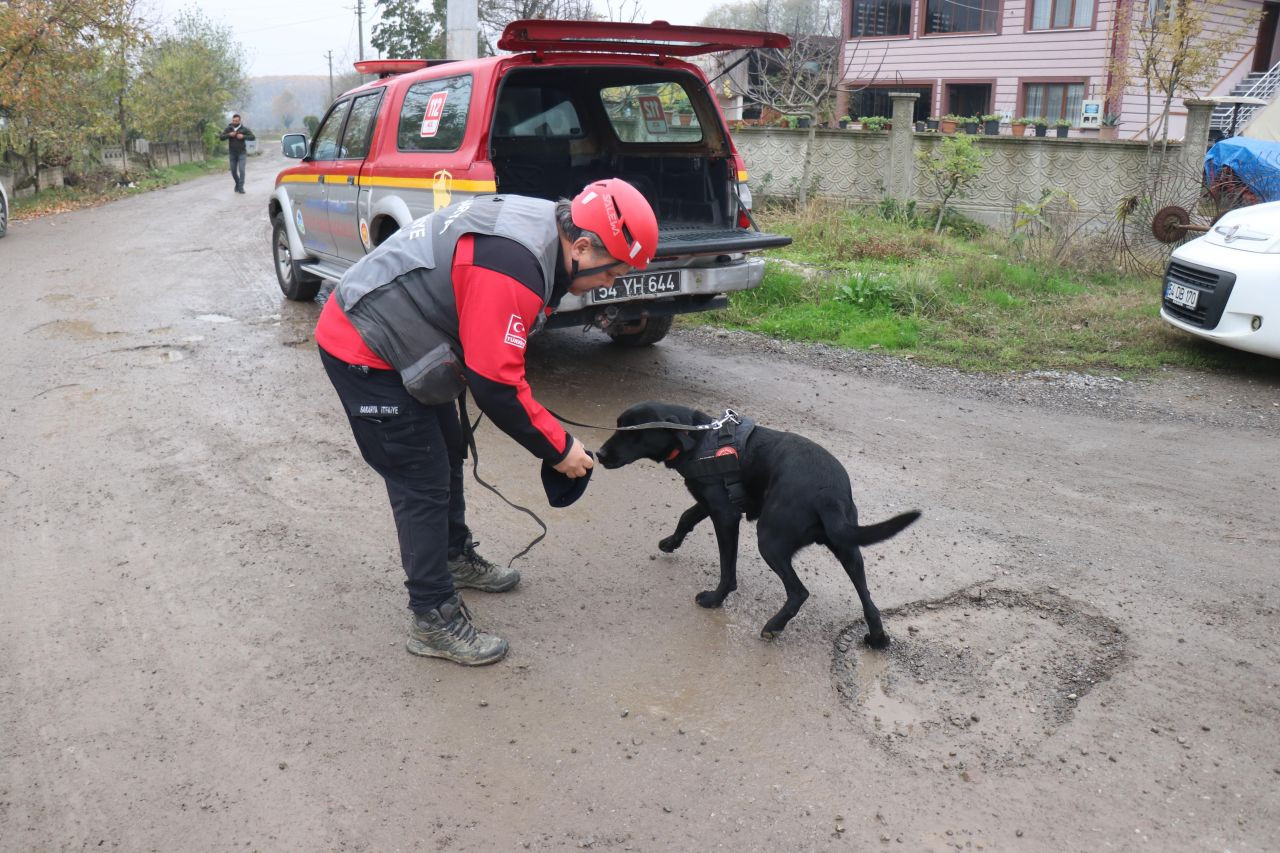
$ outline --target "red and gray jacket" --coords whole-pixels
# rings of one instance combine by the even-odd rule
[[[323,311],[316,332],[317,342],[335,357],[361,359],[343,351],[342,325],[354,330],[375,359],[399,371],[407,392],[426,404],[451,402],[468,387],[479,406],[498,426],[536,456],[556,463],[565,457],[571,442],[559,422],[534,400],[524,375],[524,356],[528,335],[540,329],[554,301],[567,285],[552,202],[517,196],[480,196],[440,210],[407,225],[348,270]]]

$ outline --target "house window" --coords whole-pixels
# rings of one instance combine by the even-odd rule
[[[1084,91],[1084,83],[1037,83],[1024,85],[1024,115],[1028,117],[1041,117],[1049,120],[1068,119],[1073,125],[1078,123]]]
[[[999,0],[926,0],[924,32],[929,33],[995,32],[999,8]]]
[[[910,35],[912,0],[853,0],[851,11],[851,37],[899,36]]]
[[[1033,0],[1031,23],[1031,30],[1041,30],[1091,27],[1093,22],[1094,0]],[[1156,3],[1160,0],[1151,0]]]
[[[948,113],[955,115],[969,117],[976,117],[990,113],[990,107],[992,88],[991,84],[948,84],[947,92]]]
[[[849,115],[853,118],[868,116],[882,116],[888,118],[892,118],[892,99],[888,96],[892,92],[916,92],[920,94],[914,105],[913,121],[924,121],[931,112],[933,92],[932,87],[919,87],[895,85],[868,87],[851,92],[849,102]]]

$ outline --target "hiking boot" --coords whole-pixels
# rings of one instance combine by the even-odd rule
[[[478,554],[475,549],[477,542],[472,541],[467,543],[457,555],[448,557],[448,566],[453,577],[455,588],[462,589],[474,589],[485,592],[498,593],[510,590],[520,582],[519,570],[497,566]]]
[[[443,658],[466,666],[480,666],[494,663],[502,659],[509,649],[505,639],[479,631],[474,625],[469,611],[459,595],[455,595],[436,608],[426,612],[413,614],[410,633],[406,646],[409,652],[416,655]]]

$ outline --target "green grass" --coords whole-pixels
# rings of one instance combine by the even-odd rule
[[[889,220],[875,212],[859,213],[836,207],[814,205],[803,213],[775,208],[756,213],[762,229],[792,235],[793,245],[770,253],[764,283],[757,289],[734,295],[726,311],[684,317],[686,323],[710,323],[796,341],[818,342],[860,350],[875,349],[910,355],[920,362],[974,371],[1054,369],[1138,372],[1169,366],[1276,373],[1277,362],[1214,345],[1172,329],[1159,318],[1160,281],[1110,271],[1102,245],[1072,246],[1080,267],[1047,260],[1012,244],[1005,236],[964,226],[968,239],[947,234],[937,236],[900,216]]]
[[[16,221],[93,206],[112,200],[169,186],[228,169],[226,158],[214,155],[203,161],[184,164],[134,174],[134,186],[115,186],[114,177],[108,181],[101,171],[78,185],[46,190],[26,198],[12,199],[12,218]]]

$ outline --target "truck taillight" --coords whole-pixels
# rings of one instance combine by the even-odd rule
[[[752,228],[752,223],[745,209],[739,208],[737,220],[737,227],[744,229],[748,229]]]

